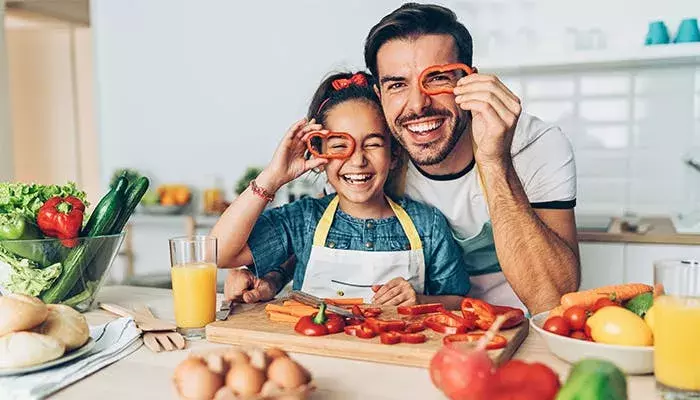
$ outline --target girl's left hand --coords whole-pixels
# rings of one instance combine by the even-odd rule
[[[398,277],[391,280],[385,284],[378,287],[373,287],[375,294],[372,300],[372,304],[382,305],[403,306],[408,306],[417,304],[417,295],[411,284],[403,278]]]

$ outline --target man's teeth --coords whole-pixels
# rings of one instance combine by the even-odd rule
[[[342,176],[344,180],[350,183],[363,183],[367,181],[372,178],[373,174],[346,174]]]
[[[406,124],[408,130],[414,133],[420,134],[423,133],[434,130],[438,128],[443,124],[443,120],[435,120],[431,121],[412,124]]]

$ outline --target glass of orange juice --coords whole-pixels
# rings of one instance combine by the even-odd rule
[[[655,298],[651,309],[654,340],[654,368],[657,387],[664,399],[700,399],[700,262],[692,260],[662,260],[654,262],[654,281],[661,294]]]
[[[175,318],[178,331],[188,340],[201,339],[205,337],[205,326],[215,320],[216,312],[217,258],[217,238],[210,236],[199,235],[195,236],[171,238],[169,242],[171,263],[171,276]]]

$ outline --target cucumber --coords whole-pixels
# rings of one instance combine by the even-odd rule
[[[88,265],[97,253],[104,241],[98,240],[94,242],[84,242],[71,250],[62,264],[63,270],[57,281],[41,295],[42,300],[49,305],[64,300],[79,280]],[[87,236],[92,237],[108,234],[116,221],[123,203],[125,191],[129,183],[123,174],[117,181],[116,185],[102,198],[94,210],[82,232],[81,237]]]
[[[123,230],[130,217],[148,189],[150,183],[147,177],[142,176],[128,186],[130,187],[127,190],[123,208],[122,209],[117,220],[114,225],[111,231],[112,234],[118,234]]]

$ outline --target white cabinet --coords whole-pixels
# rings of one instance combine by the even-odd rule
[[[625,265],[624,282],[638,282],[642,283],[653,284],[654,275],[653,270],[653,264],[655,260],[672,258],[681,259],[696,259],[700,260],[700,246],[688,245],[665,245],[643,244],[627,244],[625,250]]]
[[[580,289],[583,290],[606,285],[621,283],[624,278],[624,271],[625,261],[624,257],[625,249],[625,245],[616,243],[579,243],[581,262],[581,282]]]

